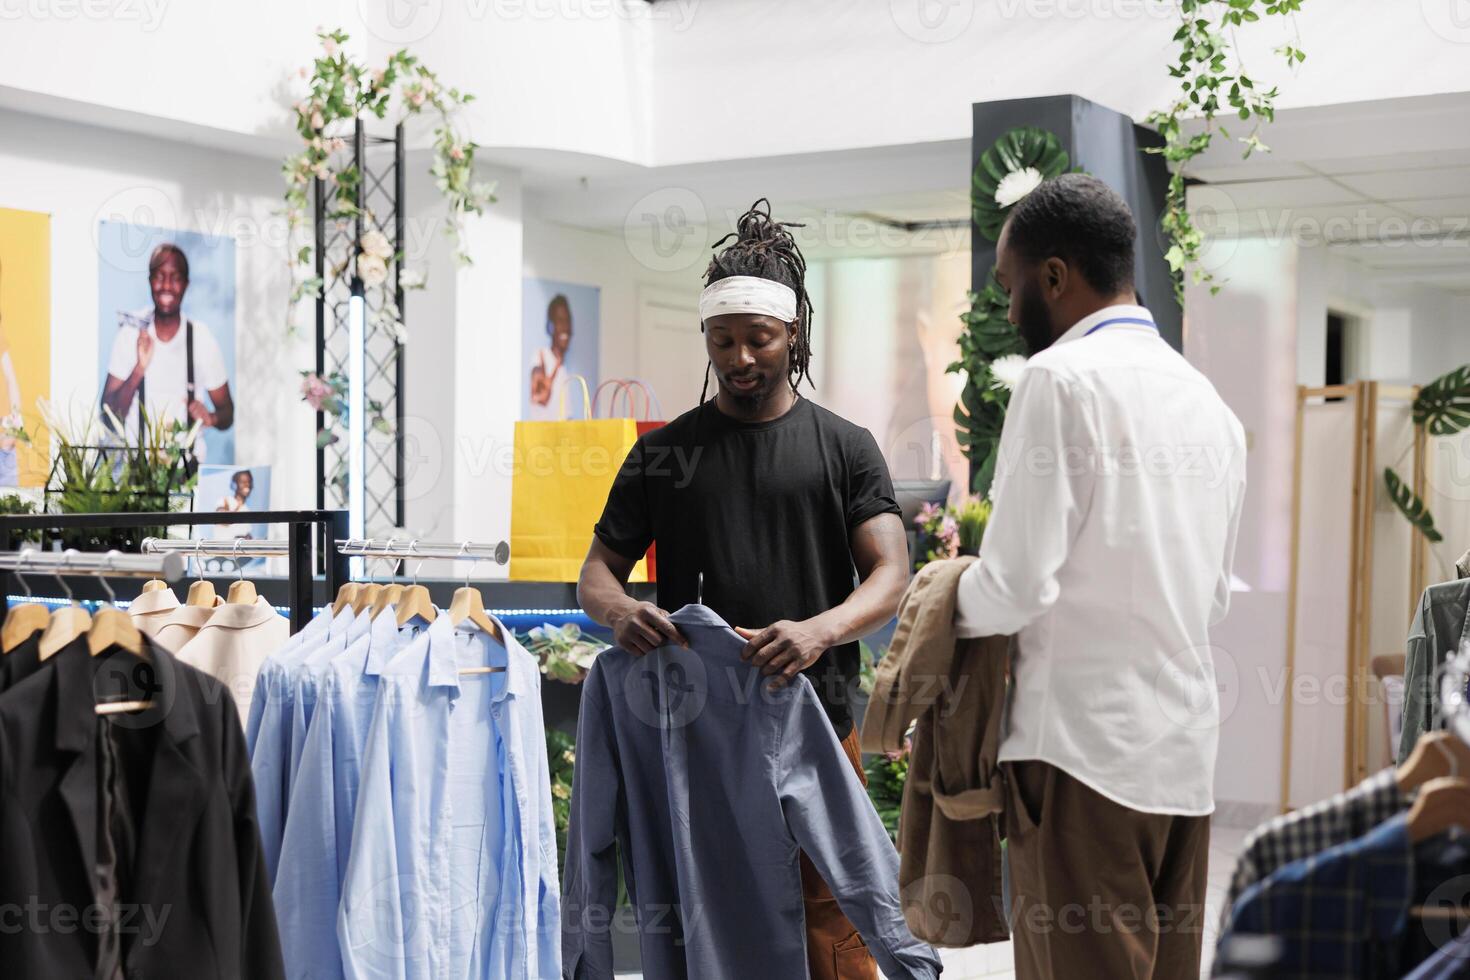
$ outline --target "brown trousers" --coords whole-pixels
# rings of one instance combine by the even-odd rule
[[[810,980],[878,980],[876,964],[856,929],[842,912],[829,887],[803,852],[800,862]],[[859,733],[855,727],[841,743],[864,786],[868,783],[862,765]]]
[[[1199,976],[1205,914],[1210,818],[1143,813],[1120,805],[1045,762],[1027,761],[1004,764],[1008,785],[1007,832],[1012,889],[1011,919],[1017,980],[1094,977],[1116,980],[1192,980]]]

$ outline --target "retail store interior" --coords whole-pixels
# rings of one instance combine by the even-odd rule
[[[34,855],[0,883],[0,975],[662,979],[1061,977],[1097,948],[1100,977],[1470,977],[1470,706],[1470,19],[1461,0],[1090,0],[1086,2],[671,0],[268,0],[244,10],[162,0],[0,0],[0,577],[7,610],[0,667],[0,848]],[[1102,491],[1069,510],[1006,469],[1039,438],[1015,407],[1047,371],[1069,379],[1059,418],[1135,396],[1141,425],[1160,373],[1128,354],[1096,393],[1057,366],[1116,329],[1025,350],[1021,285],[991,278],[1021,254],[1026,220],[1093,230],[1071,203],[1035,218],[1056,181],[1127,205],[1130,312],[1207,410],[1239,421],[1244,460],[1184,438],[1169,474],[1104,472],[1146,516],[1110,520]],[[801,276],[738,308],[793,332],[771,357],[810,351],[792,404],[813,403],[881,457],[878,478],[805,486],[776,452],[749,463],[754,499],[716,508],[674,434],[740,402],[715,348],[713,259],[747,235],[753,207],[800,251]],[[1015,828],[1020,762],[1048,766],[1067,787],[1131,814],[1201,828],[1188,927],[1124,929],[1112,910],[1059,940],[1023,915],[1042,879]],[[1001,657],[1014,699],[1031,696],[1017,664],[1048,657],[1060,692],[1070,656],[1046,610],[1098,608],[1100,580],[1128,595],[1107,641],[1152,650],[1116,672],[1155,692],[1138,717],[1104,691],[1085,701],[1099,731],[1132,730],[1144,759],[1187,731],[1208,806],[1135,806],[1057,748],[1015,756],[1013,724],[1057,708],[1007,706],[998,761],[966,657]],[[752,646],[801,647],[780,623],[833,614],[778,602],[760,623],[733,619],[812,564],[826,506],[837,508],[843,607],[865,625],[824,634],[824,665],[851,647],[856,702],[839,711],[798,673],[776,728],[823,762],[710,746],[716,670],[745,671]],[[1194,603],[1143,594],[1151,548],[1180,583],[1203,577],[1189,524],[1149,495],[1188,483],[1230,518],[1223,619],[1186,628]],[[995,597],[1033,610],[998,648],[954,633],[977,583],[990,553]],[[859,540],[857,515],[890,518],[907,552],[885,598]],[[945,692],[888,736],[869,712],[925,669]],[[117,695],[65,743],[68,690],[89,669]],[[1067,529],[1033,604],[1010,547],[1048,538]],[[808,886],[820,871],[846,933],[824,951]],[[1042,251],[1091,289],[1090,245],[1047,239]],[[627,615],[683,634],[647,653],[628,645]],[[935,644],[922,589],[960,578]],[[1165,911],[1169,856],[1129,866]],[[96,928],[62,931],[53,913],[68,902],[102,910]],[[588,570],[602,548],[627,597],[625,610]],[[700,712],[667,699],[694,657]],[[1114,895],[1079,871],[1080,893],[1048,892],[1041,905]],[[945,743],[947,718],[982,713],[975,740]],[[649,534],[619,537],[634,484]],[[132,932],[125,924],[172,902],[194,910]],[[681,552],[691,513],[703,521],[697,561]],[[960,790],[998,801],[956,818]],[[673,492],[647,490],[668,450]],[[1368,788],[1394,797],[1361,826]],[[1083,565],[1090,532],[1112,557]]]

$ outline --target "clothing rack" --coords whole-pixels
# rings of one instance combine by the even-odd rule
[[[254,558],[286,556],[290,554],[290,541],[285,539],[246,539],[184,540],[149,537],[143,540],[140,549],[143,554],[179,554],[186,557],[193,556]]]
[[[440,559],[462,561],[492,561],[503,566],[509,560],[509,545],[503,540],[494,544],[478,544],[470,541],[454,542],[422,541],[405,537],[384,539],[340,539],[336,541],[337,550],[344,556],[379,559],[409,560],[414,559]]]
[[[146,555],[133,555],[114,550],[106,552],[83,552],[73,549],[57,552],[46,552],[32,547],[16,552],[0,552],[0,569],[15,573],[24,585],[26,575],[86,575],[100,577],[157,578],[174,582],[183,576],[184,559],[176,554],[152,556]]]
[[[285,555],[288,559],[288,602],[292,633],[304,627],[313,613],[313,580],[316,573],[324,574],[327,594],[333,595],[349,577],[349,558],[332,545],[348,531],[348,516],[345,510],[271,510],[250,512],[160,512],[14,515],[0,516],[0,552],[10,551],[18,535],[26,531],[98,530],[161,527],[236,524],[247,518],[251,524],[285,524],[287,532]],[[251,542],[241,541],[237,550],[234,541],[178,542],[180,555],[194,552],[247,555]]]

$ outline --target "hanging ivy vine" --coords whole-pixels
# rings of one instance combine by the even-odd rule
[[[372,69],[347,55],[348,34],[338,30],[317,33],[322,48],[309,73],[304,67],[299,74],[307,83],[307,94],[293,105],[294,125],[303,147],[284,161],[286,215],[292,242],[290,257],[292,280],[288,325],[294,332],[294,313],[300,300],[319,296],[324,282],[313,274],[311,232],[309,205],[313,179],[325,182],[327,222],[347,220],[357,217],[356,196],[362,177],[350,152],[351,123],[363,116],[400,121],[426,113],[435,116],[431,173],[449,208],[445,231],[454,242],[456,260],[467,265],[470,260],[460,241],[464,219],[494,201],[494,184],[473,181],[475,145],[456,126],[456,114],[475,96],[441,84],[436,74],[405,49],[392,54],[381,68]],[[363,214],[365,232],[350,265],[372,295],[373,325],[403,336],[401,314],[393,300],[393,276],[389,273],[402,259],[382,232],[375,215]],[[397,280],[406,290],[423,287],[423,275],[416,270],[398,268]]]
[[[1216,114],[1227,110],[1252,128],[1245,135],[1233,137],[1222,124],[1218,133],[1244,144],[1243,157],[1269,149],[1260,138],[1261,126],[1274,120],[1277,87],[1259,88],[1247,72],[1238,51],[1235,34],[1242,26],[1260,21],[1264,15],[1292,18],[1293,40],[1274,49],[1292,68],[1305,61],[1293,15],[1299,11],[1303,0],[1178,0],[1183,23],[1172,39],[1179,47],[1178,57],[1168,70],[1180,85],[1179,95],[1167,108],[1151,113],[1146,120],[1164,137],[1165,145],[1148,150],[1163,155],[1172,168],[1162,225],[1172,242],[1166,255],[1174,280],[1176,297],[1182,306],[1186,279],[1194,284],[1210,283],[1212,294],[1220,288],[1201,264],[1203,237],[1187,211],[1187,165],[1208,150],[1214,138]],[[1185,135],[1184,121],[1201,116],[1205,125],[1201,131]]]

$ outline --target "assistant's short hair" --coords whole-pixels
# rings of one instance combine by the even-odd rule
[[[1032,264],[1057,256],[1079,271],[1086,282],[1101,294],[1116,294],[1132,284],[1137,225],[1125,200],[1105,183],[1092,175],[1069,173],[1046,180],[1019,201],[1007,219],[1009,245]]]
[[[166,257],[171,255],[176,257],[185,281],[190,280],[189,263],[186,255],[180,247],[172,243],[163,243],[155,247],[150,256],[148,267],[148,271],[150,278],[161,265]]]

